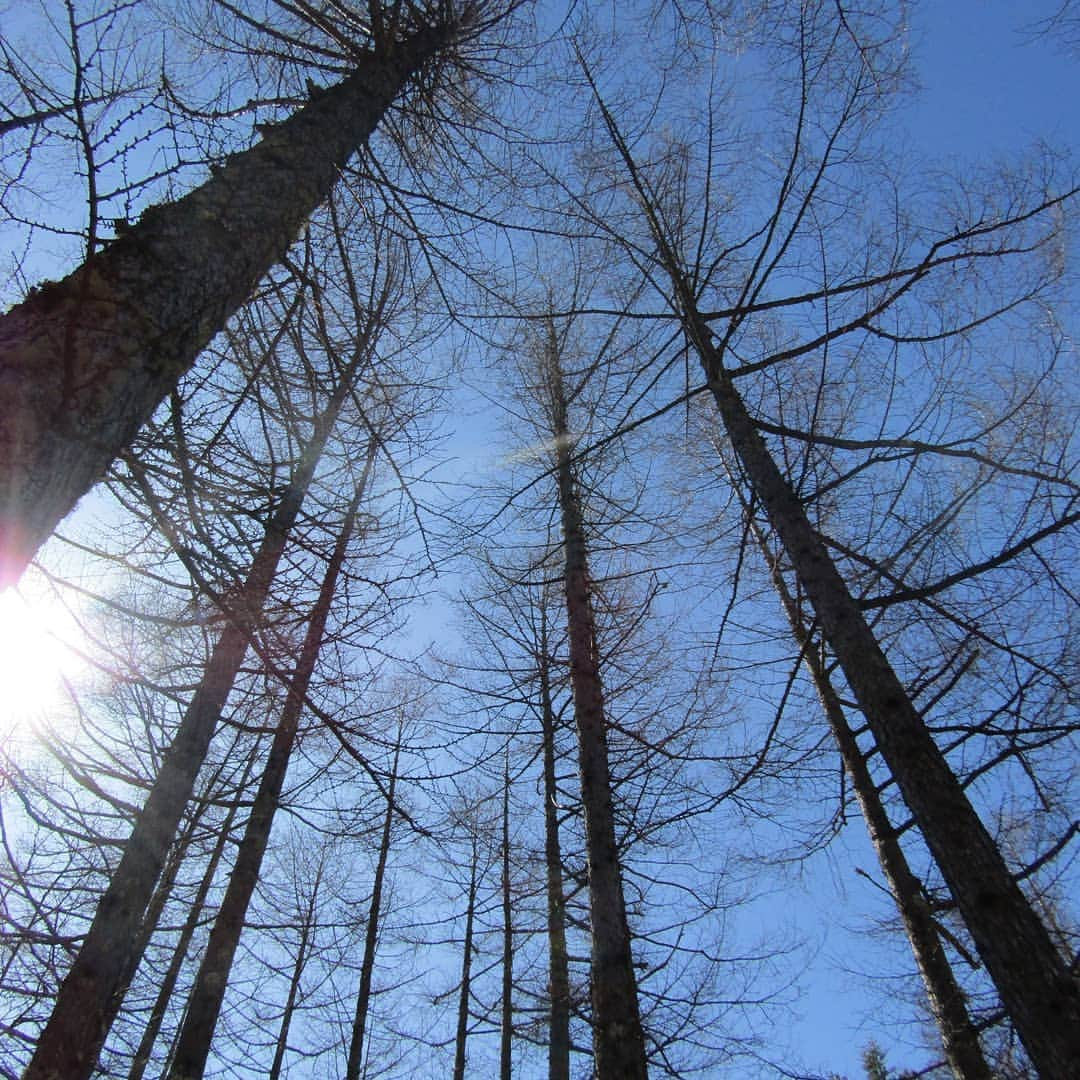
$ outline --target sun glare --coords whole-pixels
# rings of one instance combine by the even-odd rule
[[[59,601],[45,597],[30,602],[12,588],[0,593],[0,742],[13,738],[21,739],[34,730],[50,724],[62,708],[67,697],[65,682],[77,676],[85,665],[74,648],[81,637],[77,621]]]

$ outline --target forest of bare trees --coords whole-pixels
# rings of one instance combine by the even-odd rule
[[[930,157],[904,125],[934,71],[921,65],[937,23],[906,3],[799,0],[609,4],[536,0],[39,0],[0,7],[0,584],[22,607],[0,607],[0,641],[32,643],[5,671],[7,707],[0,714],[0,1077],[169,1077],[717,1077],[1070,1079],[1080,1058],[1077,751],[1076,211],[1080,190],[1067,124],[1030,119],[1014,146]],[[1012,18],[1009,49],[1076,74],[1074,5],[1047,2]],[[63,626],[64,660],[43,659]]]

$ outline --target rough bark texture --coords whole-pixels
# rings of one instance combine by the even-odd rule
[[[882,870],[900,914],[926,991],[930,1009],[940,1033],[946,1058],[957,1080],[994,1080],[981,1048],[976,1028],[968,1012],[964,994],[956,980],[921,885],[911,870],[885,810],[865,759],[847,721],[845,710],[832,684],[819,651],[815,649],[798,608],[758,526],[752,525],[758,544],[771,566],[771,575],[786,612],[795,639],[803,651],[804,663],[811,676],[846,770],[850,778]]]
[[[548,1080],[570,1080],[570,1007],[569,964],[566,937],[565,901],[559,828],[555,760],[555,739],[556,717],[553,705],[550,681],[550,660],[547,647],[546,619],[542,627],[541,653],[538,659],[540,680],[543,751],[545,842],[550,1010],[548,1068]]]
[[[322,582],[262,776],[228,884],[190,995],[176,1051],[168,1075],[169,1080],[199,1080],[203,1075],[237,947],[246,919],[250,900],[256,888],[308,692],[322,645],[329,614],[358,510],[371,471],[375,446],[372,442],[363,476],[349,507]]]
[[[201,682],[185,712],[156,779],[73,965],[61,986],[52,1012],[23,1080],[82,1080],[90,1075],[108,1031],[110,1001],[119,990],[129,966],[137,963],[138,929],[225,704],[257,624],[290,531],[295,522],[316,467],[360,361],[358,357],[325,412],[267,529],[239,599],[230,612],[231,618],[214,649]]]
[[[381,913],[381,901],[383,885],[391,840],[401,739],[399,734],[387,789],[387,803],[374,878],[365,936],[365,942],[357,1000],[346,1070],[346,1080],[359,1080],[363,1061],[364,1042],[366,1023],[370,1008],[371,990]]]
[[[176,203],[150,208],[128,232],[59,283],[47,283],[0,320],[0,586],[17,579],[37,549],[133,437],[200,352],[292,244],[306,220],[327,197],[349,157],[366,142],[386,110],[421,65],[454,39],[455,25],[448,23],[427,28],[401,43],[369,51],[349,77],[314,98],[252,148],[229,159],[205,184]]]
[[[579,762],[588,864],[591,938],[591,984],[594,1038],[594,1069],[598,1080],[636,1080],[647,1077],[647,1064],[615,830],[602,681],[599,665],[586,538],[573,464],[566,400],[556,354],[550,357],[550,384],[557,455],[557,477],[565,558],[564,579],[568,626],[570,671],[579,748]]]

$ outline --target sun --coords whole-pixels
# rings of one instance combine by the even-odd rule
[[[60,601],[45,594],[28,600],[24,591],[10,588],[0,592],[0,744],[6,744],[13,738],[20,741],[49,724],[67,701],[67,683],[86,668],[77,648],[82,637],[77,619]]]

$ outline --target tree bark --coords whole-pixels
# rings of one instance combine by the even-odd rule
[[[567,405],[556,345],[548,346],[548,372],[557,460],[556,469],[564,549],[564,582],[568,627],[570,670],[578,744],[588,866],[591,937],[591,985],[594,1037],[594,1067],[598,1080],[643,1080],[647,1075],[647,1060],[639,1009],[615,829],[602,680],[600,672],[586,538],[573,461]]]
[[[253,635],[281,557],[333,425],[351,387],[353,377],[366,357],[356,356],[333,395],[267,528],[238,601],[229,611],[230,620],[214,648],[202,680],[185,713],[144,806],[137,819],[121,859],[100,902],[84,942],[60,988],[54,1007],[23,1080],[85,1080],[93,1069],[109,1027],[109,1002],[119,990],[125,971],[138,962],[138,929],[222,711]]]
[[[371,989],[381,914],[381,901],[383,885],[391,840],[399,759],[401,744],[400,730],[387,789],[387,803],[372,889],[372,893],[365,935],[365,942],[357,1000],[346,1070],[346,1080],[359,1080],[363,1059],[365,1030],[370,1008]]]
[[[459,28],[453,18],[434,23],[401,42],[386,41],[364,54],[353,73],[334,87],[314,93],[310,102],[250,149],[231,157],[204,185],[174,203],[150,208],[129,231],[60,282],[46,284],[0,319],[0,399],[5,403],[0,438],[0,587],[17,579],[42,542],[124,449],[200,352],[295,240],[304,223],[329,194],[346,162],[367,140],[391,103],[424,63],[453,42]]]
[[[322,646],[328,617],[356,518],[372,468],[376,445],[372,440],[363,472],[346,514],[317,598],[274,738],[228,884],[195,981],[190,992],[186,1016],[167,1080],[198,1080],[202,1077],[227,985],[233,959],[246,920],[248,907],[261,873],[261,868],[311,681]]]
[[[545,844],[550,1009],[548,1068],[549,1080],[570,1080],[570,1006],[569,963],[566,936],[565,905],[558,812],[558,798],[555,763],[555,740],[556,718],[551,690],[550,665],[547,638],[546,612],[541,601],[541,639],[538,659],[540,684],[543,752]]]
[[[968,1012],[965,997],[953,973],[920,881],[912,872],[883,805],[865,759],[847,720],[845,710],[834,688],[821,655],[815,647],[796,602],[787,587],[776,559],[771,556],[765,537],[755,521],[750,524],[764,557],[769,563],[773,583],[779,595],[795,639],[802,650],[802,659],[813,681],[846,770],[850,778],[883,873],[900,914],[927,994],[930,1009],[939,1030],[946,1058],[957,1080],[994,1080],[982,1051],[976,1028]]]
[[[711,389],[733,448],[815,611],[825,637],[838,660],[879,749],[946,882],[989,973],[1027,1051],[1043,1077],[1066,1079],[1080,1059],[1080,989],[1041,921],[1025,897],[874,636],[857,601],[852,596],[794,490],[782,476],[707,336],[700,336],[706,325],[701,321],[694,340],[705,344],[702,356]]]

